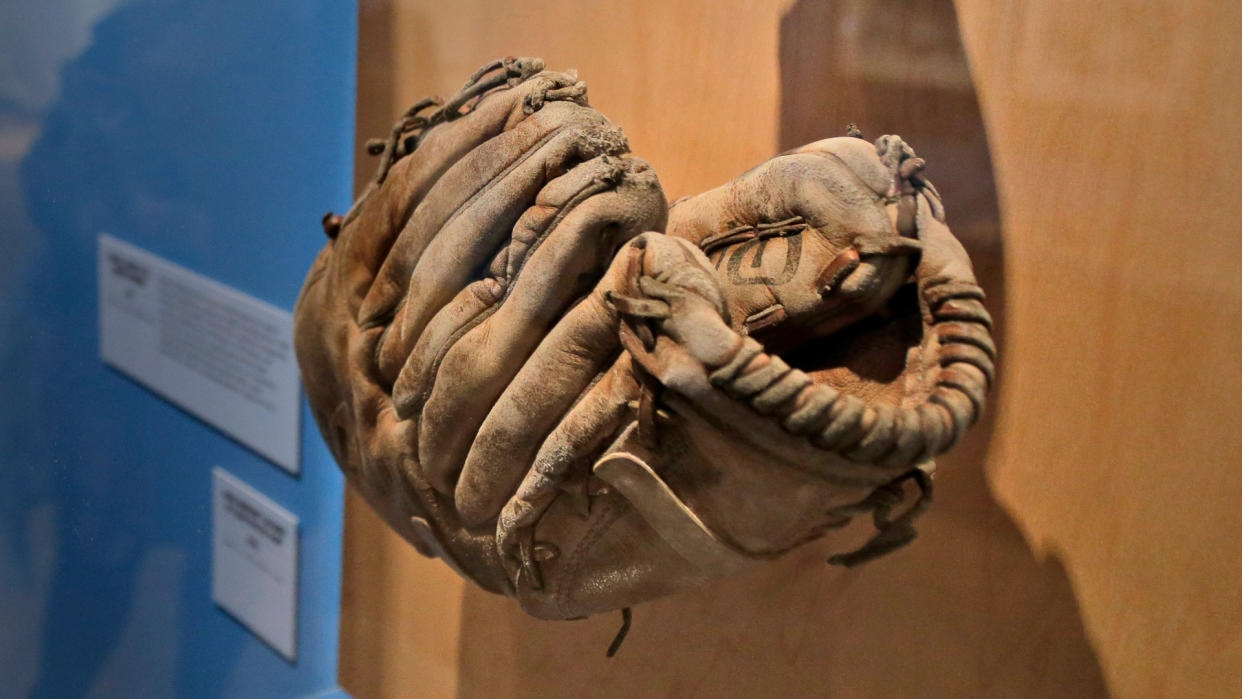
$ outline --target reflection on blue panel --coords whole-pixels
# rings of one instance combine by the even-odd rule
[[[98,358],[94,263],[96,235],[104,231],[286,309],[291,309],[304,273],[322,242],[319,214],[349,207],[356,8],[353,3],[324,0],[12,0],[0,3],[0,417],[0,697],[308,696],[335,689],[342,481],[305,411],[301,478],[294,478],[104,366]],[[227,468],[302,519],[299,660],[290,665],[210,602],[211,467]]]

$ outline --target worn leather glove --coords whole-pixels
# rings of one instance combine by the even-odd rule
[[[399,533],[488,589],[515,596],[529,613],[546,618],[572,618],[625,607],[734,572],[807,542],[863,513],[873,513],[879,533],[861,549],[834,558],[851,565],[907,542],[930,489],[931,457],[948,448],[978,415],[993,371],[988,318],[965,253],[943,223],[943,209],[912,151],[897,137],[828,139],[777,157],[717,189],[667,207],[658,183],[644,163],[628,156],[621,132],[587,105],[584,85],[568,74],[544,72],[538,59],[512,59],[486,66],[447,104],[417,104],[375,150],[383,156],[375,181],[345,218],[325,220],[332,240],[314,264],[295,312],[296,347],[316,421],[349,479]],[[903,506],[906,481],[921,495]]]

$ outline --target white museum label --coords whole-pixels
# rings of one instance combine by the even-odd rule
[[[298,518],[223,469],[213,468],[213,526],[212,599],[292,663],[296,659],[297,577],[298,553]]]
[[[289,313],[102,233],[98,250],[100,347],[101,359],[294,474],[299,472],[300,381],[292,344],[292,317]]]

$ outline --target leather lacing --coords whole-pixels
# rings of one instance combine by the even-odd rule
[[[792,368],[778,356],[766,353],[757,341],[746,337],[733,358],[709,374],[711,383],[746,403],[758,413],[778,422],[787,432],[808,438],[816,447],[837,452],[850,461],[896,467],[913,464],[947,450],[978,417],[992,381],[995,349],[990,336],[991,319],[981,304],[982,292],[976,285],[948,280],[935,280],[924,285],[922,296],[933,319],[929,331],[940,344],[936,355],[941,370],[927,400],[911,407],[869,403],[816,382],[802,371]]]
[[[857,504],[832,512],[846,517],[873,510],[878,533],[858,551],[834,557],[830,562],[853,566],[900,547],[914,538],[912,522],[931,502],[931,473],[920,465],[952,447],[969,426],[978,420],[994,376],[995,348],[990,336],[991,319],[982,304],[983,292],[975,283],[949,279],[919,280],[922,300],[932,320],[929,331],[940,345],[936,354],[940,374],[926,399],[914,406],[875,405],[816,382],[800,370],[792,368],[778,356],[767,354],[759,343],[747,337],[733,359],[709,374],[712,383],[793,434],[808,439],[817,447],[834,452],[851,461],[891,468],[914,467]],[[901,483],[912,478],[921,490],[919,500],[897,519],[888,520],[890,510],[900,499]]]
[[[545,62],[540,58],[506,57],[486,64],[473,73],[460,90],[447,100],[436,97],[428,97],[415,102],[394,124],[386,137],[367,140],[366,147],[368,154],[381,157],[369,187],[354,203],[344,217],[330,213],[324,215],[324,230],[334,240],[342,227],[356,218],[366,200],[386,179],[393,165],[416,150],[421,140],[431,128],[439,124],[453,121],[467,113],[489,92],[499,87],[514,87],[545,69]],[[586,84],[580,81],[535,91],[525,97],[523,109],[528,114],[540,109],[545,102],[557,100],[585,100]]]
[[[393,164],[415,150],[423,133],[435,125],[458,118],[468,111],[466,107],[474,100],[491,90],[503,86],[512,87],[543,70],[546,65],[542,59],[506,57],[487,64],[479,68],[456,94],[445,102],[436,97],[429,97],[419,100],[396,121],[386,139],[373,139],[367,142],[368,154],[383,155],[372,181],[377,185],[382,184]],[[432,106],[438,108],[425,116],[421,113]]]
[[[778,237],[785,237],[801,233],[811,228],[800,215],[776,222],[737,226],[722,233],[704,238],[699,244],[700,249],[710,258],[714,253],[742,242],[753,240],[763,240]]]
[[[842,525],[849,522],[852,517],[871,512],[877,533],[863,545],[854,551],[831,556],[827,561],[831,564],[852,567],[875,559],[904,546],[916,538],[917,533],[913,526],[913,521],[929,508],[932,501],[934,468],[931,461],[927,461],[895,480],[876,489],[861,502],[832,509],[829,513],[843,518]],[[904,500],[904,482],[908,480],[913,480],[919,490],[918,498],[904,511],[895,518],[891,518],[892,511]]]
[[[632,617],[632,612],[630,607],[625,607],[620,610],[622,618],[622,624],[606,652],[606,657],[611,658],[615,656],[628,634],[631,625]]]

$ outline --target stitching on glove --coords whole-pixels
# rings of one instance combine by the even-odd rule
[[[501,87],[513,87],[542,71],[546,65],[542,59],[506,57],[487,64],[478,69],[455,95],[446,102],[437,97],[423,98],[410,107],[394,124],[386,139],[370,139],[365,146],[371,156],[382,156],[372,180],[372,185],[360,196],[344,217],[342,224],[348,224],[355,218],[366,200],[386,179],[391,168],[397,161],[413,152],[430,129],[439,124],[454,120],[469,112],[488,92]],[[529,113],[537,110],[546,101],[553,99],[570,99],[585,102],[586,84],[578,82],[567,90],[550,89],[546,91],[538,106],[527,105]],[[428,115],[421,114],[430,107],[438,108]]]

